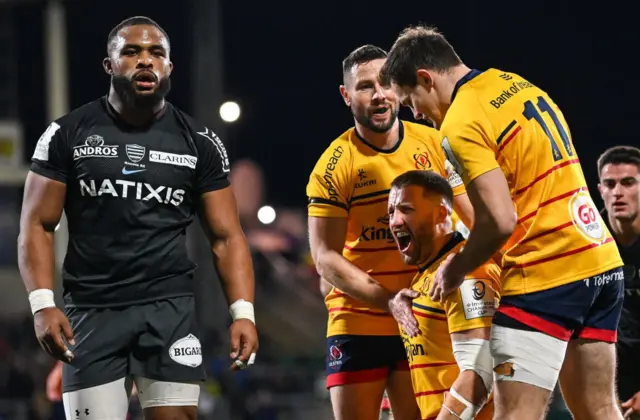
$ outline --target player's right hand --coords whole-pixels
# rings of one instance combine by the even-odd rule
[[[420,293],[414,290],[404,288],[397,293],[389,300],[389,310],[404,332],[410,337],[415,337],[420,334],[418,322],[412,311],[412,300],[420,296]]]
[[[73,332],[68,319],[61,310],[55,307],[51,307],[40,310],[34,314],[34,327],[37,338],[42,348],[49,354],[55,358],[63,362],[69,363],[73,360],[74,355],[68,348],[65,341],[71,345],[75,344]]]

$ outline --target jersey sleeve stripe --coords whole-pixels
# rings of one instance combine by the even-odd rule
[[[602,245],[609,243],[613,241],[613,237],[608,237],[605,241],[598,243],[593,243],[564,253],[558,254],[545,258],[521,264],[516,264],[509,266],[505,266],[504,269],[520,269],[544,263],[558,259],[577,254]]]
[[[539,210],[544,207],[555,202],[568,197],[580,191],[588,189],[585,187],[582,187],[575,189],[562,194],[556,196],[539,204],[538,208],[532,212],[524,216],[518,220],[518,223],[523,223],[527,220],[536,215]]]
[[[367,206],[369,205],[378,204],[382,202],[384,202],[388,200],[388,197],[385,197],[366,202],[361,202],[352,204],[351,207]]]
[[[375,197],[382,195],[386,195],[389,194],[390,190],[391,189],[387,189],[387,190],[378,191],[360,195],[352,197],[351,202],[370,198]]]
[[[345,210],[349,210],[345,204],[327,199],[318,197],[311,197],[313,198],[309,198],[308,203],[309,205],[313,205],[320,204],[329,205],[341,208]]]
[[[427,314],[415,310],[411,311],[417,316],[424,318],[432,319],[446,322],[447,320],[446,316],[438,316]]]
[[[419,304],[414,302],[412,305],[413,307],[427,311],[431,312],[445,315],[447,313],[443,310],[424,305]]]
[[[448,366],[457,365],[457,363],[455,362],[437,362],[435,363],[414,364],[409,366],[411,370],[428,368]]]
[[[514,119],[503,131],[498,137],[496,141],[497,146],[498,145],[502,142],[505,137],[512,129],[516,124],[516,122]]]
[[[369,275],[373,277],[376,276],[392,275],[407,274],[416,273],[419,271],[416,269],[409,269],[407,270],[402,270],[388,271],[374,272],[370,272]]]
[[[353,253],[377,252],[384,251],[396,251],[398,250],[397,246],[386,247],[376,248],[359,248],[353,247],[346,245],[344,245],[344,249],[345,249]]]
[[[375,316],[389,317],[392,315],[391,314],[384,312],[377,312],[369,310],[353,308],[349,307],[334,307],[334,308],[327,309],[329,313],[338,312],[347,312],[363,314]]]
[[[518,126],[506,139],[500,146],[497,152],[498,157],[502,151],[516,136],[521,130],[521,126]]]
[[[526,191],[538,182],[542,180],[548,176],[555,171],[564,167],[575,164],[579,164],[579,159],[573,159],[561,163],[554,166],[537,177],[531,183],[515,192],[513,196],[518,195]]]
[[[444,393],[449,391],[449,388],[446,389],[436,390],[435,390],[419,392],[415,393],[415,397],[418,397],[430,395],[435,395]]]

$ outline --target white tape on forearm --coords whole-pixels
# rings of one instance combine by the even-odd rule
[[[32,314],[34,314],[39,311],[46,308],[55,307],[56,305],[54,299],[54,292],[49,289],[36,289],[29,293],[29,300],[31,308]]]
[[[251,321],[255,324],[254,307],[252,303],[244,300],[245,299],[239,299],[229,306],[229,311],[233,321],[240,319],[247,319]]]

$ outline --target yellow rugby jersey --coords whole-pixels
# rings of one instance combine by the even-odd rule
[[[421,270],[412,283],[411,288],[420,292],[420,296],[413,300],[413,311],[418,321],[421,335],[411,338],[401,332],[409,363],[414,391],[421,413],[421,419],[435,419],[439,412],[444,401],[444,393],[448,391],[458,377],[460,371],[454,356],[450,334],[478,328],[490,327],[500,294],[498,266],[494,262],[487,263],[468,275],[458,290],[447,297],[443,303],[435,302],[430,299],[428,292],[436,271],[449,254],[458,252],[465,242],[461,234],[455,233],[452,238],[431,263]],[[486,406],[475,419],[493,418],[485,411],[492,411],[490,406]]]
[[[560,286],[595,275],[622,265],[616,245],[590,196],[568,126],[561,111],[545,92],[516,74],[491,69],[484,72],[472,71],[459,82],[454,91],[451,105],[440,129],[446,154],[466,184],[490,170],[500,168],[506,177],[518,217],[515,231],[502,250],[502,295],[514,295],[534,292]]]
[[[445,161],[444,153],[439,143],[439,134],[435,129],[422,125],[398,120],[400,133],[400,139],[394,149],[382,150],[365,141],[353,127],[334,140],[320,158],[311,174],[307,188],[308,203],[308,216],[313,217],[340,217],[349,219],[343,256],[364,271],[368,273],[389,290],[396,291],[408,286],[416,272],[415,268],[404,264],[388,225],[388,195],[391,183],[397,176],[409,170],[433,170],[449,179],[456,195],[466,193],[460,178]],[[388,313],[370,308],[334,288],[325,300],[329,315],[327,336],[343,334],[366,335],[398,335],[397,323]]]

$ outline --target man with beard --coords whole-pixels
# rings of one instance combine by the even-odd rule
[[[333,286],[325,300],[329,315],[327,333],[327,386],[330,390],[334,416],[338,420],[369,420],[379,415],[383,393],[387,390],[395,420],[415,419],[418,414],[404,347],[395,320],[388,312],[388,303],[384,296],[408,287],[417,269],[404,264],[397,250],[388,225],[387,200],[392,180],[409,169],[432,170],[448,178],[455,192],[454,205],[463,222],[470,226],[473,218],[472,209],[460,179],[448,163],[439,145],[437,131],[426,126],[398,120],[399,103],[391,90],[385,89],[377,82],[378,73],[385,61],[386,51],[371,45],[365,45],[352,52],[343,62],[343,85],[339,88],[343,98],[353,115],[355,125],[332,142],[315,166],[307,187],[310,243],[311,251],[318,273]]]
[[[230,330],[233,365],[243,369],[254,362],[258,344],[253,311],[254,279],[249,251],[239,223],[235,200],[228,181],[229,164],[223,144],[214,133],[165,101],[172,69],[169,38],[157,23],[146,17],[133,17],[118,24],[108,36],[104,69],[112,78],[110,94],[75,110],[52,123],[38,141],[25,187],[19,242],[19,268],[29,294],[36,335],[44,350],[63,362],[63,400],[67,418],[123,419],[126,415],[131,386],[135,382],[146,419],[196,419],[200,385],[204,372],[194,302],[193,272],[197,266],[187,257],[185,231],[197,212],[207,232],[233,320]],[[55,307],[53,296],[53,234],[64,208],[69,222],[69,244],[63,268],[65,312]]]
[[[640,354],[640,149],[628,146],[616,146],[605,151],[598,160],[598,169],[600,180],[598,188],[605,205],[601,213],[618,246],[624,264],[625,296],[619,325],[617,350],[618,358],[618,370],[617,387],[619,397],[623,403],[624,416],[640,415],[640,367],[638,363],[638,354]]]

